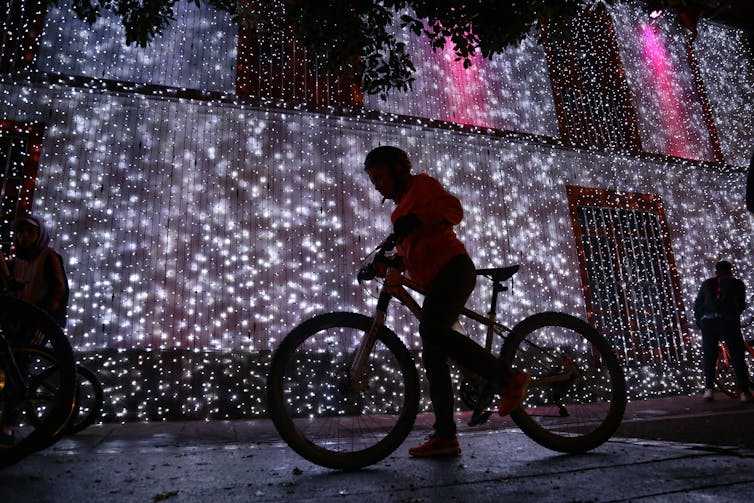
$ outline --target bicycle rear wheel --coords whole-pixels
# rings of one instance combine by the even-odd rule
[[[305,459],[325,467],[347,470],[357,469],[380,461],[397,449],[412,429],[419,405],[419,382],[415,365],[406,347],[392,331],[384,327],[380,330],[376,344],[369,356],[364,373],[358,384],[351,379],[350,368],[356,347],[369,331],[372,319],[356,313],[330,313],[315,317],[301,324],[288,334],[274,353],[268,378],[268,411],[278,431],[290,447]]]
[[[539,444],[556,451],[570,453],[585,452],[602,444],[614,434],[622,420],[627,400],[624,374],[617,359],[606,340],[592,327],[578,318],[562,313],[546,312],[530,316],[514,327],[502,350],[502,359],[513,368],[519,368],[531,374],[532,381],[523,405],[511,413],[511,417],[526,435]]]
[[[13,442],[0,449],[0,467],[14,463],[36,450],[46,447],[56,439],[66,424],[73,410],[75,382],[75,367],[71,346],[60,328],[47,314],[34,306],[13,298],[1,297],[0,302],[0,380],[0,423],[13,427],[14,435]]]

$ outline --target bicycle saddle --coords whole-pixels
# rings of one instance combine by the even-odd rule
[[[498,268],[491,268],[477,269],[475,274],[486,276],[493,280],[493,281],[497,283],[505,281],[511,278],[519,269],[521,265],[515,265],[506,267]]]

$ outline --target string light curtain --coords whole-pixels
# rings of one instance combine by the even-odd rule
[[[741,64],[741,61],[751,60],[752,43],[746,41],[746,33],[716,24],[702,23],[698,26],[700,33],[693,45],[697,59],[702,62],[699,66],[701,77],[707,90],[707,98],[713,111],[714,125],[718,132],[724,159],[731,164],[744,167],[748,164],[754,144],[754,115],[749,104],[754,103],[754,67],[749,64]]]
[[[513,323],[534,312],[551,309],[587,316],[565,185],[654,194],[664,200],[671,247],[679,256],[680,289],[687,306],[717,257],[744,258],[752,248],[752,224],[742,205],[728,195],[743,190],[744,175],[732,166],[717,168],[688,160],[567,148],[557,141],[554,108],[542,92],[544,57],[540,49],[519,49],[479,70],[492,73],[508,64],[521,76],[528,63],[533,69],[530,79],[497,91],[476,87],[472,99],[453,111],[440,83],[435,90],[428,78],[444,66],[428,62],[419,84],[426,92],[400,96],[383,104],[366,101],[364,110],[307,111],[306,106],[275,107],[234,95],[237,32],[225,15],[188,5],[168,33],[148,49],[125,48],[114,19],[104,18],[91,30],[64,11],[50,17],[41,44],[37,72],[16,76],[2,75],[0,119],[45,124],[33,210],[50,223],[55,245],[66,258],[72,292],[68,334],[84,359],[102,373],[111,399],[107,417],[123,420],[199,417],[250,417],[264,414],[263,387],[269,353],[292,327],[312,314],[335,310],[369,311],[377,301],[354,280],[361,259],[389,230],[390,204],[382,205],[361,167],[365,153],[381,143],[406,148],[417,170],[436,177],[463,201],[467,215],[457,230],[479,268],[522,263],[511,293],[504,295],[503,320]],[[421,346],[414,325],[397,309],[389,322],[414,352]],[[659,394],[677,390],[665,382],[661,370],[647,387],[632,393]],[[660,126],[643,121],[642,144],[659,145]],[[192,59],[182,39],[201,40],[202,63]],[[471,306],[486,310],[487,293],[482,288],[472,297]],[[490,131],[467,124],[488,119],[502,128]],[[459,116],[468,103],[482,102],[474,116]],[[427,121],[457,117],[464,127]],[[741,276],[751,275],[751,266],[740,259]],[[694,364],[687,368],[692,385],[699,372]],[[742,102],[732,113],[751,105]]]
[[[413,58],[416,69],[416,79],[410,92],[392,92],[385,101],[376,96],[364,96],[365,108],[410,116],[447,121],[460,124],[557,137],[558,129],[547,65],[543,48],[533,36],[525,39],[519,47],[508,48],[504,53],[487,60],[478,54],[473,59],[473,66],[464,70],[462,61],[456,61],[449,42],[441,52],[434,52],[426,38],[420,38],[409,32],[400,32],[401,41],[417,56]]]
[[[567,191],[577,246],[588,319],[608,340],[622,362],[629,381],[635,389],[652,389],[651,382],[664,372],[671,370],[683,376],[687,367],[691,366],[694,358],[674,254],[670,245],[669,232],[661,199],[651,195],[568,186]],[[670,382],[680,390],[684,387],[683,379],[675,379]]]
[[[701,101],[685,46],[688,34],[675,20],[674,16],[664,16],[654,19],[649,18],[639,4],[618,4],[611,12],[615,23],[621,55],[638,119],[643,150],[663,154],[704,161],[716,161],[715,154]],[[719,53],[736,54],[736,49],[724,41],[725,28],[716,31]],[[739,77],[730,74],[725,80]],[[711,68],[709,59],[704,66]]]

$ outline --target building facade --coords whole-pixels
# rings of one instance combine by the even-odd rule
[[[511,324],[536,311],[559,310],[587,319],[606,335],[623,361],[634,398],[696,391],[700,385],[699,337],[690,311],[698,287],[720,258],[731,260],[751,289],[754,222],[744,206],[745,169],[754,147],[754,61],[742,31],[704,21],[694,42],[671,15],[651,19],[639,4],[621,4],[566,26],[546,26],[541,45],[531,38],[489,61],[479,57],[468,71],[447,52],[433,52],[427,43],[406,34],[418,71],[413,93],[393,93],[385,100],[363,95],[313,67],[293,42],[241,32],[225,13],[180,2],[175,22],[147,49],[126,46],[117,19],[105,17],[89,27],[63,6],[46,9],[13,0],[5,13],[0,80],[0,142],[2,146],[3,248],[8,253],[11,236],[6,223],[17,212],[30,211],[44,217],[66,262],[72,294],[67,332],[82,359],[101,374],[108,394],[107,420],[264,416],[264,379],[270,353],[291,328],[316,313],[337,310],[367,311],[375,306],[374,289],[359,287],[354,276],[363,258],[389,230],[389,204],[382,205],[361,167],[366,152],[378,145],[397,145],[409,152],[417,171],[431,173],[462,200],[467,215],[457,229],[478,267],[523,265],[501,304],[502,320]],[[419,349],[417,328],[397,309],[389,323],[411,348]],[[488,293],[481,282],[470,303],[483,310]]]

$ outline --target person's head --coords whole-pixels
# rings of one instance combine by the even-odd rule
[[[17,252],[20,256],[25,257],[36,254],[49,245],[49,237],[41,220],[37,217],[30,215],[25,215],[14,220],[13,225],[14,238]]]
[[[406,152],[396,147],[390,146],[380,146],[370,151],[365,158],[364,167],[372,183],[384,198],[398,201],[405,191],[410,178],[411,163]]]
[[[720,276],[730,276],[732,273],[732,264],[727,261],[723,260],[716,263],[715,268],[716,274]]]

